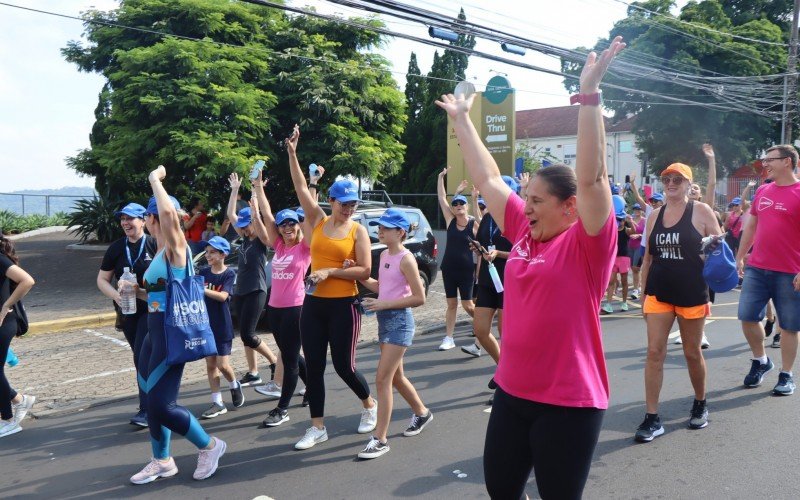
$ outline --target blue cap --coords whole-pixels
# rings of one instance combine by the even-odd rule
[[[230,253],[230,245],[228,241],[223,238],[219,236],[215,236],[206,241],[201,241],[200,243],[201,247],[205,248],[206,246],[210,246],[218,250],[226,255]]]
[[[116,216],[119,217],[124,214],[134,218],[144,218],[146,210],[144,207],[136,203],[129,203],[120,210],[115,213]]]
[[[239,211],[237,216],[237,220],[234,225],[239,228],[243,228],[249,225],[252,220],[251,211],[250,207],[245,207]]]
[[[736,197],[732,199],[731,204],[732,205],[741,205],[741,197]]]
[[[277,213],[275,217],[276,225],[280,226],[280,225],[287,220],[291,220],[295,222],[299,223],[300,219],[298,213],[293,210],[289,209],[283,209]]]
[[[146,214],[158,215],[158,208],[155,196],[150,198],[146,212]],[[180,204],[177,199],[172,196],[168,196],[176,210],[181,208]]]
[[[458,201],[460,201],[464,203],[465,204],[467,204],[467,199],[465,196],[461,195],[456,195],[452,198],[451,203],[451,205],[453,205]]]
[[[299,207],[295,212],[298,216],[298,218],[299,222],[303,222],[305,218],[304,211],[302,207]]]
[[[642,208],[640,204],[639,203],[635,203],[632,205],[632,209],[635,210],[641,210]]]
[[[478,205],[481,206],[486,206],[486,203],[484,199],[483,198],[479,196],[477,200]]]
[[[625,219],[627,215],[625,211],[626,203],[623,197],[619,195],[613,195],[612,198],[613,205],[616,219],[620,220]]]
[[[359,198],[359,193],[358,186],[353,182],[346,179],[338,180],[330,187],[328,196],[342,203],[357,201],[361,201]]]
[[[378,220],[373,220],[369,222],[370,226],[380,225],[384,227],[393,228],[399,228],[408,232],[411,223],[403,211],[395,208],[388,208],[381,216]]]
[[[619,195],[619,190],[620,192],[619,186],[612,184],[611,187],[611,191],[612,195]]]
[[[504,182],[510,189],[516,193],[519,193],[520,186],[517,180],[512,177],[507,175],[502,175],[502,179]]]
[[[739,278],[732,250],[723,238],[717,247],[707,255],[703,271],[703,276],[710,289],[718,293],[723,293],[731,290],[738,285]]]
[[[663,194],[659,193],[653,193],[650,197],[649,199],[663,202],[664,201],[664,197]]]

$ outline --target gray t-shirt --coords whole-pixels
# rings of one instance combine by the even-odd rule
[[[239,253],[238,267],[236,285],[234,295],[243,295],[260,290],[266,292],[267,290],[266,276],[267,254],[267,248],[257,237],[251,240],[248,238],[243,238]]]

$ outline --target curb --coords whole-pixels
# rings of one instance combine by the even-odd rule
[[[96,327],[100,327],[114,325],[116,320],[116,313],[98,313],[100,314],[71,317],[54,320],[34,322],[30,323],[27,335],[34,335],[58,332],[67,330]]]
[[[65,246],[67,250],[82,251],[106,251],[109,245],[91,245],[76,243]]]
[[[66,231],[70,226],[51,226],[9,236],[7,238],[12,241],[14,241],[36,236],[40,235]]]

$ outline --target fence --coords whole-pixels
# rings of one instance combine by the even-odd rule
[[[46,195],[30,194],[8,193],[0,193],[0,210],[7,210],[21,215],[42,214],[49,216],[59,212],[71,213],[75,210],[74,205],[77,200],[90,198],[86,196],[70,195]]]
[[[425,215],[432,228],[436,230],[446,230],[441,210],[439,206],[437,194],[429,193],[420,194],[408,193],[390,193],[389,195],[393,202],[399,205],[409,205],[420,209]],[[469,201],[470,213],[472,213],[473,206],[470,194],[466,192],[462,193]]]

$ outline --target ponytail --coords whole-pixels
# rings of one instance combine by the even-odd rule
[[[16,253],[15,248],[12,241],[5,237],[5,235],[0,234],[0,253],[4,255],[12,261],[14,265],[19,265],[19,259]]]

